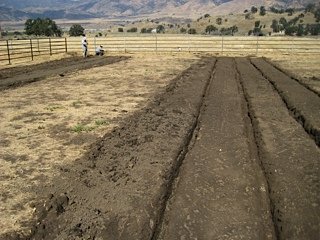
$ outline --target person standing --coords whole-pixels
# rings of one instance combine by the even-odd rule
[[[85,34],[81,35],[83,36],[82,39],[82,45],[83,53],[83,57],[87,57],[88,55],[88,44]]]

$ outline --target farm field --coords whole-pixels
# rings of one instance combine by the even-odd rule
[[[0,239],[160,239],[195,238],[204,239],[217,238],[274,239],[278,237],[286,239],[311,239],[318,236],[320,219],[315,213],[319,211],[317,182],[319,182],[320,104],[318,89],[319,66],[316,57],[309,55],[314,65],[306,69],[302,67],[303,62],[296,57],[299,69],[288,63],[289,56],[267,56],[268,61],[258,57],[245,58],[240,55],[224,57],[186,53],[128,54],[112,54],[107,57],[85,59],[74,57],[36,65],[19,66],[0,70],[1,80],[0,111],[0,140],[1,178],[0,201],[2,215],[0,219]],[[284,72],[274,68],[273,63],[289,71],[298,78],[311,79],[312,83],[305,80],[302,84]]]

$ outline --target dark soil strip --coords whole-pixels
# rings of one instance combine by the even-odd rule
[[[262,158],[263,160],[262,150],[260,146],[261,146],[261,138],[262,138],[261,134],[258,129],[258,125],[255,119],[255,117],[253,113],[252,107],[250,103],[248,94],[246,94],[246,91],[244,85],[244,79],[242,79],[241,74],[237,65],[236,64],[236,68],[238,75],[239,82],[242,92],[244,93],[244,97],[246,108],[248,111],[248,117],[250,120],[250,124],[252,127],[252,129],[254,137],[254,141],[257,149],[258,159],[260,160],[260,164],[265,176],[267,184],[268,188],[269,203],[271,208],[272,222],[274,224],[274,228],[276,236],[275,235],[276,239],[279,239],[279,235],[278,226],[275,224],[277,221],[274,215],[275,204],[274,203],[272,198],[270,198],[271,192],[271,188],[268,180],[266,177],[268,175],[263,163]]]
[[[199,119],[204,107],[203,103],[204,103],[206,97],[211,84],[214,71],[214,67],[213,67],[211,75],[206,84],[202,97],[200,108],[199,108],[197,113],[196,114],[196,120],[188,134],[186,143],[175,162],[176,163],[173,167],[171,171],[170,178],[164,196],[158,220],[153,231],[153,233],[150,240],[154,240],[158,239],[160,233],[164,218],[165,211],[170,197],[172,195],[173,185],[177,177],[178,177],[180,168],[190,147],[190,143],[197,133],[199,126]]]
[[[39,195],[39,204],[36,208],[36,222],[32,223],[33,227],[32,234],[11,233],[1,239],[126,239],[150,239],[155,231],[165,204],[170,186],[178,165],[179,157],[188,144],[194,129],[207,85],[210,78],[215,61],[211,59],[204,58],[181,74],[160,94],[144,109],[125,119],[121,126],[105,136],[93,146],[91,151],[72,165],[61,167],[61,174],[46,187],[39,187],[33,191]],[[49,194],[48,198],[42,198]]]
[[[251,59],[251,62],[261,73],[274,87],[278,92],[281,97],[296,120],[303,126],[305,130],[315,141],[318,146],[320,146],[320,97],[313,92],[307,89],[299,83],[275,68],[271,65],[265,61],[261,59]]]
[[[201,111],[197,130],[190,149],[181,167],[172,196],[169,201],[159,239],[163,240],[180,239],[274,239],[274,228],[272,223],[267,192],[266,181],[258,161],[256,149],[252,140],[252,130],[247,118],[247,110],[244,104],[242,92],[239,86],[235,64],[232,58],[219,58],[216,67],[211,85],[204,100],[204,105]]]
[[[317,214],[320,210],[319,187],[320,165],[319,161],[320,157],[319,149],[314,142],[307,134],[300,124],[297,123],[291,116],[286,106],[281,98],[267,79],[266,80],[255,67],[249,64],[249,60],[245,59],[236,59],[238,69],[248,104],[251,118],[255,132],[255,137],[258,144],[259,154],[265,173],[268,182],[270,195],[273,220],[275,224],[278,239],[317,239],[319,235],[320,216]],[[300,85],[302,89],[306,88]]]
[[[68,58],[49,62],[30,66],[26,66],[22,68],[11,68],[0,71],[0,91],[6,89],[19,87],[30,83],[43,80],[51,76],[57,76],[64,77],[65,74],[71,73],[77,71],[105,65],[114,63],[128,59],[128,57],[122,57],[124,56],[116,57],[105,57],[77,58]]]

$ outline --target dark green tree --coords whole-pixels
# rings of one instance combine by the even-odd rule
[[[232,25],[234,26],[230,27],[231,32],[232,36],[237,32],[238,32],[238,27],[236,25]]]
[[[273,32],[278,33],[280,31],[280,27],[278,21],[275,19],[272,20],[272,25],[270,27],[272,28]]]
[[[147,29],[146,28],[142,28],[140,32],[143,33],[147,33]]]
[[[285,30],[285,35],[293,36],[297,31],[298,27],[297,26],[289,25],[287,26],[286,26],[284,30]]]
[[[82,36],[80,35],[84,34],[84,28],[79,24],[75,24],[71,26],[69,31],[69,35],[72,36]]]
[[[281,17],[279,21],[280,27],[280,31],[284,30],[288,25],[288,24],[287,20],[283,17]]]
[[[181,29],[180,27],[180,33],[186,33],[187,31],[188,30],[182,27]]]
[[[127,30],[127,32],[131,32],[134,33],[138,31],[139,30],[135,27],[131,27],[133,28]]]
[[[260,9],[260,15],[263,16],[266,14],[266,10],[264,6],[261,6]]]
[[[118,27],[118,32],[124,32],[124,29],[120,27],[119,29]]]
[[[191,27],[188,31],[188,34],[196,34],[196,29],[192,28]]]
[[[211,34],[213,32],[219,30],[213,25],[208,25],[205,30],[205,31],[207,34]]]
[[[216,23],[219,25],[223,24],[222,23],[222,17],[221,19],[220,17],[216,19]]]
[[[320,34],[320,24],[318,23],[316,24],[310,24],[309,27],[309,31],[311,35],[315,36]]]
[[[165,31],[165,29],[163,25],[158,25],[156,29],[157,29],[157,33],[164,33]]]
[[[253,14],[257,13],[258,9],[254,6],[251,7],[251,11]]]
[[[210,17],[210,14],[206,14],[205,13],[204,18],[206,18]]]
[[[288,16],[292,16],[295,11],[293,8],[289,8],[284,11],[288,13]]]
[[[305,31],[304,28],[305,27],[301,24],[299,24],[297,28],[297,32],[296,35],[299,36],[303,36]]]
[[[320,22],[320,6],[319,9],[318,7],[316,11],[315,9],[314,16],[316,18],[316,22]]]
[[[25,23],[25,30],[27,35],[45,36],[49,37],[50,36],[56,36],[61,37],[62,35],[62,30],[58,27],[54,21],[48,18],[43,19],[39,18],[35,19],[28,19]]]

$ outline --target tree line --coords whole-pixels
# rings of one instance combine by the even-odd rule
[[[308,35],[320,35],[320,7],[313,4],[308,4],[305,8],[304,12],[288,21],[284,16],[279,19],[273,19],[270,27],[273,33],[285,32],[283,34],[292,36],[295,35],[299,36]],[[27,35],[44,36],[54,36],[61,37],[63,33],[62,29],[52,20],[49,18],[39,18],[35,19],[28,19],[25,23],[25,32]],[[208,24],[203,31],[207,34],[212,34],[233,35],[240,29],[235,25],[228,27],[219,28],[213,24]],[[259,8],[252,6],[250,10],[245,10],[245,19],[254,19],[253,15],[259,13],[260,17],[266,15],[266,9],[263,5]],[[267,27],[264,25],[260,24],[260,21],[255,21],[253,28],[249,30],[248,35],[264,35],[262,29]],[[79,24],[75,24],[70,27],[69,34],[71,36],[79,36],[83,34],[85,29]],[[296,10],[292,8],[284,9],[278,9],[270,6],[269,11],[278,14],[287,13],[290,17]],[[314,15],[316,23],[312,24],[304,24],[302,19],[306,13],[310,13]],[[191,27],[189,23],[186,28],[182,26],[179,30],[180,33],[197,34],[197,29]],[[164,33],[166,29],[163,25],[158,25],[156,28],[157,33]],[[139,33],[151,33],[154,28],[141,28]],[[222,25],[223,19],[219,17],[215,19],[217,26]],[[125,31],[129,32],[138,32],[137,27],[133,27]],[[209,13],[196,20],[206,19],[210,17]],[[124,28],[119,27],[117,32],[124,32]],[[173,27],[172,23],[170,27]]]

